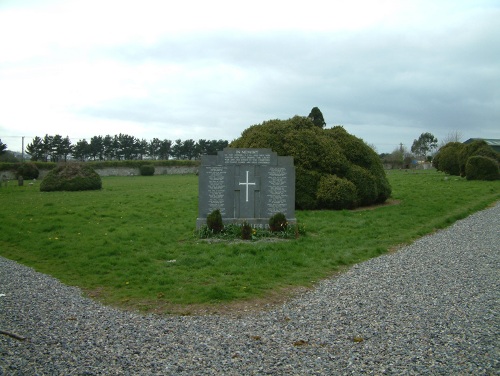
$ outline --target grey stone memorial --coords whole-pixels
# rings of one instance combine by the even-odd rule
[[[220,209],[224,224],[246,222],[253,227],[262,228],[267,228],[270,217],[277,213],[283,213],[290,223],[296,223],[295,212],[295,170],[292,156],[279,156],[270,149],[234,148],[226,148],[215,155],[208,155],[202,156],[199,174],[199,212],[196,224],[198,228],[206,224],[206,216],[215,210]]]

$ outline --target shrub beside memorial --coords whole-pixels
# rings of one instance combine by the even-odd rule
[[[241,238],[244,240],[252,240],[253,228],[247,223],[245,221],[241,227]]]
[[[224,228],[222,219],[222,215],[221,214],[219,209],[215,210],[207,216],[207,228],[215,234],[220,233],[223,229]]]
[[[101,178],[92,167],[82,164],[69,164],[67,165],[59,166],[49,172],[46,177],[41,181],[40,188],[41,191],[73,191],[94,190],[98,190],[102,188],[102,183]]]
[[[276,213],[276,214],[272,216],[269,220],[269,228],[271,232],[275,232],[282,231],[286,230],[288,225],[287,219],[283,213]]]
[[[269,220],[269,227],[265,228],[258,227],[254,227],[247,222],[224,224],[219,210],[215,210],[207,216],[207,221],[206,225],[200,227],[195,233],[198,238],[205,239],[213,238],[227,240],[234,240],[238,239],[249,240],[256,240],[270,238],[279,238],[286,239],[297,238],[306,234],[305,228],[296,223],[291,226],[283,213],[278,213],[272,216]]]

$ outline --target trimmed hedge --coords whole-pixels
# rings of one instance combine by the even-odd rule
[[[479,156],[473,156],[468,159],[465,167],[466,177],[467,180],[496,180],[500,179],[500,172],[499,165],[497,161],[491,158],[483,156],[477,155]]]
[[[11,171],[15,172],[23,163],[0,162],[0,171]],[[56,163],[48,162],[25,162],[33,165],[39,170],[50,170],[56,167]]]
[[[459,154],[459,158],[460,176],[466,176],[466,165],[469,158],[473,156],[481,156],[488,157],[500,163],[500,153],[495,152],[484,140],[476,140],[469,144],[464,145]]]

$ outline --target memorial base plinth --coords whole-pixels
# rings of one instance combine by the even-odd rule
[[[269,229],[269,218],[223,218],[224,225],[233,224],[239,225],[243,225],[243,223],[248,223],[252,228],[261,229]],[[196,228],[199,229],[207,224],[207,218],[197,218],[196,224]],[[296,218],[290,219],[287,218],[287,222],[291,225],[295,225],[297,222]]]

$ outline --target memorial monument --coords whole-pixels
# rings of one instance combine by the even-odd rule
[[[214,210],[220,210],[224,224],[234,223],[241,224],[245,222],[256,228],[267,228],[270,217],[278,213],[283,213],[291,224],[296,223],[295,212],[295,170],[292,156],[279,156],[270,149],[258,148],[226,148],[215,155],[206,155],[202,156],[199,174],[199,211],[197,221],[197,229],[206,224],[206,217]]]

